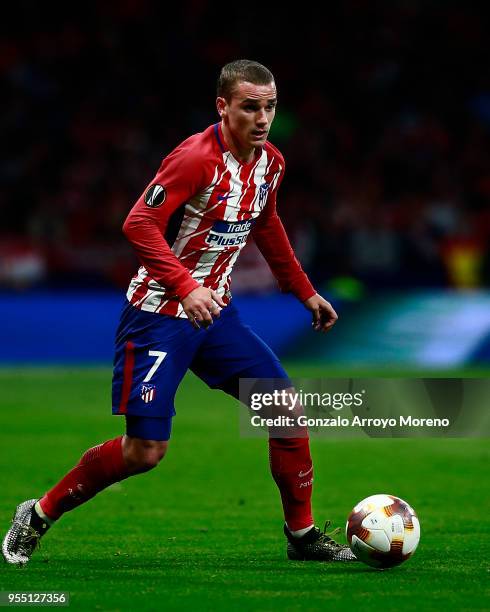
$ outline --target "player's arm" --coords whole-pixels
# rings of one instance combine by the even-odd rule
[[[141,263],[147,270],[152,278],[162,285],[171,293],[175,294],[182,303],[184,310],[195,327],[201,322],[206,325],[212,322],[212,317],[220,314],[215,302],[220,306],[225,306],[220,297],[209,289],[201,286],[191,275],[174,254],[164,237],[169,220],[174,212],[202,188],[205,171],[199,158],[195,153],[177,149],[165,159],[153,180],[134,205],[123,225],[123,232],[135,250]]]
[[[312,326],[317,331],[329,331],[339,317],[329,302],[317,293],[300,264],[295,255],[283,225],[277,213],[276,206],[277,191],[282,181],[283,172],[277,185],[269,195],[268,200],[252,231],[252,235],[259,249],[266,260],[278,282],[281,292],[292,292],[312,314]]]

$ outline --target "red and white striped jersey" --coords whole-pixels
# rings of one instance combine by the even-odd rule
[[[269,142],[257,149],[252,162],[244,163],[237,161],[225,144],[220,124],[215,124],[185,140],[164,159],[156,175],[129,213],[123,228],[125,234],[135,249],[142,265],[130,284],[127,297],[135,307],[143,310],[179,317],[186,317],[180,301],[194,289],[202,285],[215,290],[227,304],[230,298],[230,273],[250,233],[272,269],[282,291],[292,291],[302,302],[316,293],[293,252],[276,210],[276,195],[284,174],[285,163],[282,154]]]

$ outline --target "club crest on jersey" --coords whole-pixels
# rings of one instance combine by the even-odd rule
[[[140,395],[142,400],[146,403],[150,403],[151,402],[155,399],[156,393],[156,386],[152,384],[145,383],[141,385]]]
[[[212,246],[227,247],[238,246],[245,243],[251,228],[253,220],[248,220],[233,222],[228,222],[223,220],[219,220],[214,223],[205,241]]]
[[[261,184],[259,188],[259,206],[263,207],[265,203],[265,200],[267,196],[270,185],[271,184],[266,182],[262,184]]]
[[[147,190],[144,196],[145,203],[148,207],[155,208],[161,206],[164,202],[166,198],[166,189],[162,185],[156,184],[152,184]]]

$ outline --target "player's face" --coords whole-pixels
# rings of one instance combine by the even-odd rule
[[[230,102],[228,102],[223,98],[218,98],[217,104],[219,112],[234,142],[238,148],[245,151],[264,145],[267,139],[270,128],[275,115],[275,109],[277,101],[276,87],[274,81],[267,85],[257,85],[247,82],[238,82],[235,86]]]

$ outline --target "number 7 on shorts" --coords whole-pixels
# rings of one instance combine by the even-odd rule
[[[157,358],[154,364],[151,368],[146,376],[143,381],[144,383],[149,382],[163,361],[167,354],[167,352],[159,351],[154,351],[150,350],[148,353],[150,357],[157,357]]]

